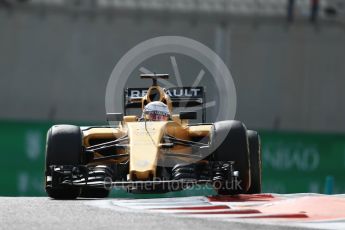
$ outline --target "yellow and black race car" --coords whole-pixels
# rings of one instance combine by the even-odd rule
[[[133,193],[161,193],[180,190],[198,184],[211,184],[219,194],[261,193],[261,154],[260,139],[257,132],[249,130],[239,121],[229,120],[212,123],[205,123],[205,93],[202,87],[185,87],[165,89],[157,85],[157,79],[162,78],[169,78],[167,74],[145,74],[140,77],[153,79],[153,85],[147,89],[137,88],[129,88],[124,91],[124,114],[112,113],[106,115],[110,125],[106,126],[79,127],[71,125],[55,125],[50,128],[47,134],[45,169],[45,188],[48,195],[56,199],[73,199],[79,197],[107,197],[111,188],[116,187],[122,187]],[[202,107],[202,123],[193,124],[188,121],[196,119],[197,113],[189,111],[173,114],[173,107],[189,107],[198,105]],[[143,111],[141,115],[126,115],[131,108],[139,108]]]

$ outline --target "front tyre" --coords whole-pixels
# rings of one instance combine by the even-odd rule
[[[213,157],[214,161],[234,161],[234,170],[239,172],[239,176],[236,180],[232,181],[225,181],[228,186],[216,188],[217,193],[221,195],[225,195],[245,193],[249,189],[250,183],[250,164],[247,131],[246,127],[244,126],[242,122],[233,120],[227,120],[214,123],[214,129],[212,134],[213,150]]]
[[[74,187],[67,185],[60,185],[55,187],[51,185],[47,185],[48,168],[52,165],[79,165],[83,163],[82,156],[82,133],[79,127],[71,125],[56,125],[51,127],[48,131],[47,135],[46,150],[45,161],[46,183],[45,189],[49,197],[56,199],[74,199],[78,197],[81,191],[79,187]]]
[[[249,194],[254,194],[261,193],[262,187],[261,178],[262,178],[261,174],[262,174],[261,152],[261,146],[260,137],[256,131],[248,130],[247,133],[249,144],[250,155],[251,173],[251,184],[249,190],[246,192]]]

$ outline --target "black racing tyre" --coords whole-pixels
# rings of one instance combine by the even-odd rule
[[[260,137],[256,131],[248,130],[247,133],[249,144],[250,157],[251,173],[251,184],[249,190],[246,192],[249,194],[254,194],[261,193],[262,185],[261,181],[262,179],[262,173],[261,152],[261,144]]]
[[[45,159],[45,171],[51,165],[79,165],[83,163],[82,156],[82,133],[79,127],[71,125],[55,125],[50,128],[47,134],[46,152]],[[61,186],[57,187],[46,186],[46,191],[49,197],[56,199],[74,199],[78,197],[80,193],[80,187],[65,186]]]
[[[250,170],[249,151],[247,133],[246,127],[244,126],[242,122],[233,120],[227,120],[214,123],[214,129],[211,135],[212,141],[211,139],[212,144],[213,156],[214,161],[234,161],[234,170],[239,172],[238,183],[231,183],[232,185],[225,188],[216,188],[216,191],[221,195],[239,194],[244,193],[249,189],[250,183]]]
[[[110,190],[103,188],[99,188],[85,187],[81,189],[81,193],[80,193],[79,197],[88,198],[105,198],[109,196]]]

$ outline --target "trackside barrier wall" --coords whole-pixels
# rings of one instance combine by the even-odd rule
[[[328,193],[345,193],[345,134],[296,133],[292,132],[270,131],[260,131],[262,142],[263,180],[263,186],[264,192],[285,193],[305,192]],[[46,132],[53,123],[47,122],[30,122],[8,121],[0,121],[0,152],[1,156],[0,165],[0,196],[45,196],[43,186],[44,155],[46,138]],[[169,193],[161,196],[191,195],[195,194],[200,195],[212,193],[211,189],[205,189],[201,191],[190,190],[183,193]],[[112,195],[129,196],[123,190],[116,190]]]

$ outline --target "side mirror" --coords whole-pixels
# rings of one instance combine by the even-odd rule
[[[121,121],[123,120],[123,114],[121,113],[107,113],[106,116],[106,118],[108,122]]]
[[[179,115],[179,117],[181,120],[186,119],[197,119],[197,112],[180,112]]]

